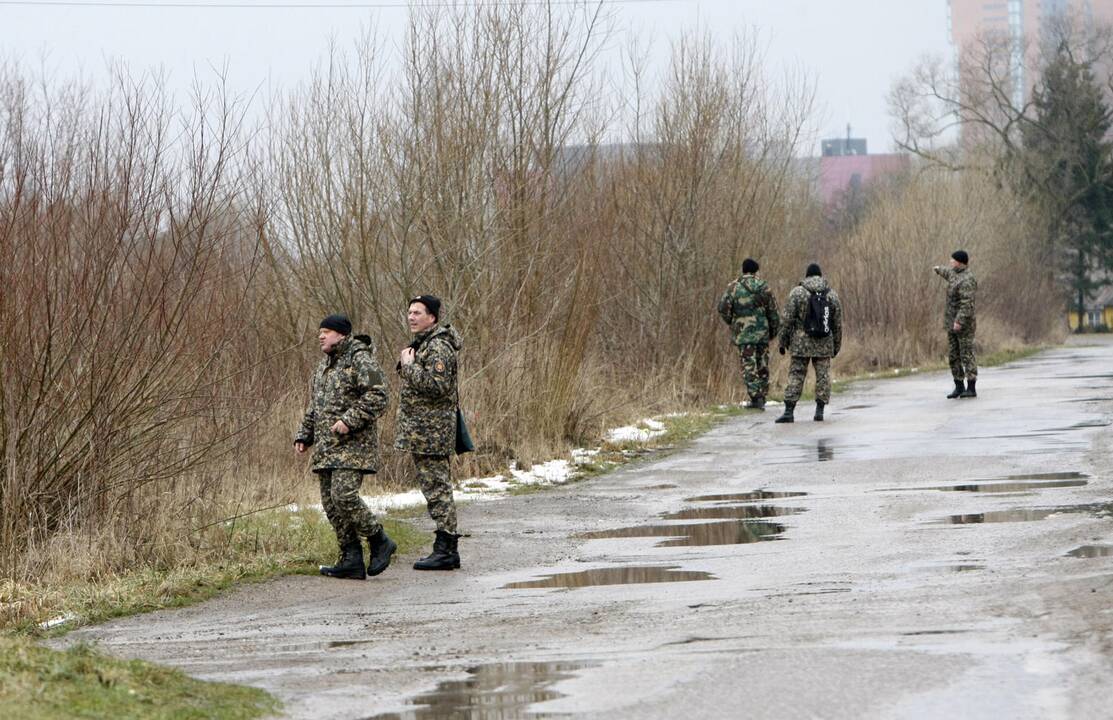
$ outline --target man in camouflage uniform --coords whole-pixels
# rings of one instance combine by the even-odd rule
[[[759,267],[758,262],[748,257],[742,264],[741,276],[729,284],[717,307],[719,314],[731,330],[733,342],[739,348],[743,377],[750,399],[750,408],[763,409],[768,391],[769,379],[769,341],[778,334],[780,322],[776,301],[766,282],[756,277]]]
[[[314,372],[310,386],[310,402],[295,438],[295,452],[303,454],[313,446],[312,470],[319,478],[323,509],[336,534],[340,548],[340,558],[334,566],[321,566],[320,573],[332,577],[358,579],[378,575],[386,569],[397,547],[359,495],[364,474],[376,472],[379,464],[377,421],[389,403],[384,375],[374,357],[370,338],[365,336],[351,337],[351,322],[344,315],[330,315],[321,322],[318,337],[321,350],[325,355]],[[368,539],[370,560],[365,572],[360,535]]]
[[[977,398],[976,383],[978,374],[974,343],[976,327],[975,297],[977,289],[977,280],[968,268],[969,256],[964,250],[952,253],[950,267],[936,266],[933,270],[947,281],[945,320],[948,335],[949,353],[949,362],[955,386],[947,398]]]
[[[440,325],[441,301],[433,295],[422,295],[411,299],[406,320],[414,339],[400,354],[398,369],[402,382],[398,412],[395,448],[412,453],[418,483],[426,499],[429,514],[437,526],[432,554],[415,563],[414,570],[451,570],[459,568],[457,522],[450,468],[450,455],[456,448],[456,412],[458,404],[457,377],[457,355],[462,346],[462,337],[449,325]]]
[[[814,366],[816,380],[816,408],[814,420],[823,422],[825,405],[830,401],[831,389],[830,370],[831,360],[840,352],[842,337],[842,309],[838,296],[825,279],[819,266],[814,263],[808,266],[804,281],[790,292],[786,305],[779,341],[779,352],[783,355],[787,349],[791,357],[787,386],[785,390],[785,411],[777,420],[777,424],[794,422],[794,409],[801,395],[809,362]],[[825,295],[831,313],[824,324],[826,335],[817,335],[805,332],[805,321],[812,298],[817,295],[821,298]]]

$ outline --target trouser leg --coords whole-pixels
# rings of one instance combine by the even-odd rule
[[[341,511],[337,506],[333,494],[333,470],[324,470],[318,472],[321,496],[322,508],[336,535],[341,547],[359,538],[358,537],[345,518]]]
[[[808,358],[796,356],[792,356],[788,373],[788,381],[786,386],[784,398],[786,403],[796,403],[800,398],[803,388],[808,366]]]
[[[450,458],[446,455],[427,455],[414,453],[413,457],[418,483],[426,500],[429,514],[436,524],[438,530],[454,534],[457,534],[457,514],[453,496],[450,465]]]
[[[333,503],[346,526],[350,529],[352,540],[361,537],[370,537],[378,533],[382,525],[361,498],[360,491],[363,481],[363,473],[355,470],[334,470],[332,474],[332,497]]]
[[[831,379],[830,374],[831,358],[822,358],[818,357],[812,359],[816,380],[816,400],[825,404],[830,403],[831,389]]]
[[[957,382],[963,382],[965,378],[959,335],[953,332],[948,332],[948,360],[953,379]]]
[[[962,333],[958,335],[958,350],[959,360],[966,380],[976,380],[978,376],[978,369],[975,351],[974,338],[974,333]]]
[[[767,344],[748,344],[739,347],[744,382],[750,397],[764,397],[768,395],[769,373],[769,356]]]

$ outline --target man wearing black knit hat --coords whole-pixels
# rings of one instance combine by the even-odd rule
[[[785,410],[775,423],[794,423],[794,410],[803,390],[809,363],[814,367],[816,406],[814,421],[824,421],[824,407],[830,401],[831,391],[830,367],[832,359],[841,351],[842,333],[842,308],[838,296],[825,279],[818,264],[812,263],[807,267],[804,280],[790,292],[786,305],[779,342],[779,351],[782,355],[789,351],[791,360],[784,397]]]
[[[948,358],[955,386],[947,398],[977,398],[976,385],[978,373],[975,351],[976,311],[975,299],[977,288],[977,280],[969,269],[969,256],[965,250],[957,250],[951,256],[950,267],[936,266],[933,270],[947,281],[945,320],[948,336]]]
[[[325,356],[318,365],[311,380],[309,405],[294,441],[296,454],[302,455],[313,446],[312,470],[319,478],[323,509],[336,534],[341,556],[335,565],[319,567],[321,574],[338,578],[361,579],[379,574],[387,568],[397,547],[359,495],[364,474],[376,472],[379,464],[377,419],[385,412],[388,400],[384,374],[375,360],[369,336],[352,337],[352,324],[345,315],[330,315],[321,321],[318,334],[319,347]],[[368,566],[364,569],[361,536],[368,540],[370,558]]]
[[[780,320],[776,301],[766,281],[757,277],[759,265],[753,258],[746,258],[742,264],[740,276],[728,286],[718,305],[718,312],[731,331],[733,343],[737,346],[741,361],[743,378],[750,398],[750,408],[763,409],[768,392],[769,378],[769,343],[778,333]]]

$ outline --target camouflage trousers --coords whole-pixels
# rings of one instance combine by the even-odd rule
[[[376,517],[362,500],[359,493],[363,480],[363,472],[355,470],[333,469],[318,471],[323,509],[336,534],[341,546],[358,541],[360,537],[369,537],[378,533],[382,526]]]
[[[449,456],[412,453],[418,484],[426,500],[429,514],[436,524],[437,530],[457,534],[457,515],[454,501]]]
[[[973,332],[963,333],[948,332],[949,356],[949,362],[953,378],[957,382],[965,380],[977,380],[978,372],[974,343],[974,336]]]
[[[738,346],[742,369],[743,379],[750,397],[752,399],[758,396],[764,397],[768,395],[769,379],[769,353],[768,344],[746,344]]]
[[[817,400],[826,404],[830,402],[831,389],[830,370],[831,358],[825,357],[812,357],[792,356],[788,374],[788,380],[784,395],[785,403],[796,403],[800,398],[805,381],[809,362],[814,366],[815,376],[815,395]]]

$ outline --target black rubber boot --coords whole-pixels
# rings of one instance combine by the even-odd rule
[[[824,413],[825,403],[822,401],[816,401],[816,409],[814,417],[814,421],[824,421]]]
[[[764,410],[765,404],[765,400],[764,396],[758,395],[751,398],[749,408],[756,410]]]
[[[460,561],[457,546],[459,536],[445,531],[437,530],[432,553],[428,556],[417,561],[413,566],[415,570],[452,570],[460,568]]]
[[[965,387],[963,381],[956,380],[954,389],[951,393],[946,396],[949,399],[955,399],[961,397],[965,391]]]
[[[785,408],[782,415],[775,420],[775,423],[794,423],[794,410],[796,403],[785,401]]]
[[[960,394],[960,398],[977,398],[976,387],[976,379],[971,379],[967,381],[965,391]]]
[[[385,529],[381,527],[375,535],[368,537],[369,553],[369,558],[366,575],[372,577],[377,576],[387,569],[390,564],[392,555],[397,551],[397,544],[386,534]]]
[[[322,575],[337,578],[364,580],[366,576],[363,561],[362,546],[357,540],[342,547],[341,561],[332,566],[320,566],[319,570]]]

